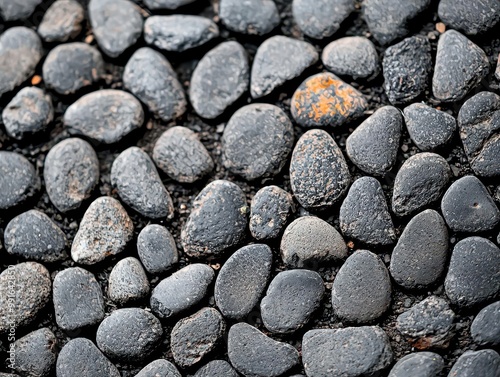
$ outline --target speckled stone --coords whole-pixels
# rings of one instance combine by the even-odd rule
[[[230,30],[244,34],[263,35],[268,33],[280,24],[280,16],[278,10],[274,1],[270,0],[248,0],[244,1],[236,0],[221,0],[219,6],[219,16],[223,24]]]
[[[34,11],[37,6],[42,3],[42,0],[24,0],[20,1],[4,0],[0,0],[0,13],[4,21],[12,21],[21,20],[29,17]]]
[[[45,42],[64,42],[77,36],[82,31],[82,23],[85,18],[85,11],[78,1],[74,0],[57,0],[46,11],[38,28],[38,33]]]
[[[159,359],[150,363],[143,368],[135,377],[156,377],[160,376],[165,377],[182,377],[175,366],[170,362],[165,359]]]
[[[47,328],[41,328],[28,334],[14,342],[15,355],[14,370],[21,375],[31,377],[48,377],[52,375],[56,363],[57,355],[57,340],[54,334]]]
[[[121,260],[112,268],[108,281],[108,297],[116,303],[123,305],[131,301],[136,301],[145,297],[149,294],[150,289],[148,279],[140,261],[133,257],[128,257]]]
[[[447,25],[451,28],[463,31],[465,34],[472,35],[481,34],[486,32],[495,26],[500,20],[500,3],[495,0],[479,0],[471,2],[466,0],[441,0],[439,3],[438,12],[439,18]]]
[[[477,351],[467,351],[459,357],[451,369],[448,377],[473,377],[477,376],[486,377],[497,377],[500,373],[500,356],[496,351],[489,349]]]
[[[151,10],[164,10],[162,9],[174,10],[178,8],[192,3],[196,1],[197,0],[144,0],[144,4]]]
[[[471,325],[471,336],[475,343],[481,346],[498,346],[500,343],[500,328],[497,323],[500,323],[500,301],[498,301],[485,307],[478,313]]]
[[[193,377],[239,377],[239,375],[227,361],[221,360],[215,360],[208,363],[202,367],[195,373]]]
[[[440,355],[432,352],[418,352],[414,353],[411,353],[401,358],[394,366],[391,370],[388,377],[408,377],[412,376],[417,377],[439,377],[444,369],[444,360]]]
[[[139,257],[146,270],[151,274],[159,274],[170,270],[178,261],[178,253],[175,241],[168,229],[158,224],[150,224],[142,229],[137,239],[137,249]]]

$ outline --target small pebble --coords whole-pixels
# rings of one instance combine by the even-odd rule
[[[467,351],[459,357],[451,369],[447,377],[473,377],[477,376],[486,377],[498,377],[500,374],[500,356],[496,351],[489,349],[477,351]]]
[[[240,377],[237,373],[233,368],[227,361],[221,360],[215,360],[208,363],[202,367],[195,373],[193,377]]]
[[[12,21],[21,20],[29,17],[33,13],[35,9],[43,0],[23,0],[19,1],[5,0],[0,0],[0,13],[4,21]]]
[[[467,0],[441,0],[439,3],[438,12],[439,18],[447,25],[451,28],[462,31],[466,34],[471,35],[481,34],[486,32],[493,28],[500,20],[500,3],[496,0],[479,0],[471,2]]]
[[[33,165],[23,156],[14,152],[0,151],[0,209],[7,209],[16,206],[35,194],[40,187],[40,180]]]
[[[178,261],[178,253],[175,241],[168,229],[160,225],[154,224],[150,224],[143,228],[139,234],[137,241],[137,249],[139,257],[146,270],[151,274],[159,274],[170,270]]]
[[[474,319],[471,326],[471,336],[475,343],[481,346],[496,346],[500,345],[500,326],[497,325],[500,323],[500,300],[494,303],[489,305],[482,309]]]
[[[47,328],[42,328],[28,334],[14,342],[15,355],[14,370],[21,375],[31,377],[48,377],[53,375],[53,370],[55,366],[57,357],[57,340],[54,334]]]
[[[165,359],[159,359],[150,363],[143,368],[135,377],[159,377],[157,376],[166,377],[182,377],[175,366],[170,362]]]
[[[133,257],[128,257],[118,262],[113,268],[109,276],[108,285],[108,297],[116,303],[123,305],[131,301],[136,301],[145,297],[149,294],[150,289],[148,279],[140,261]]]
[[[440,377],[444,367],[444,359],[439,355],[432,352],[417,352],[415,353],[411,353],[401,358],[394,366],[391,370],[388,377]]]
[[[219,16],[223,24],[231,31],[247,34],[256,35],[263,35],[268,33],[280,24],[280,16],[275,3],[271,0],[248,0],[244,1],[236,0],[221,0],[219,6]]]
[[[46,11],[38,28],[38,33],[45,42],[65,42],[78,36],[82,29],[82,24],[85,18],[85,11],[78,1],[74,0],[57,0]]]
[[[144,0],[144,4],[151,10],[164,10],[162,9],[174,10],[178,8],[192,3],[196,1],[197,0]]]

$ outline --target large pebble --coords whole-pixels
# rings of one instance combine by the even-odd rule
[[[99,181],[99,162],[96,153],[90,144],[85,141],[78,138],[70,138],[60,142],[51,148],[45,159],[44,168],[44,178],[46,190],[51,201],[58,210],[62,212],[67,212],[79,208],[86,199],[88,199]]]
[[[208,363],[202,367],[195,373],[193,377],[239,377],[239,375],[227,361],[221,360],[215,360]]]
[[[485,33],[496,25],[500,20],[500,3],[495,0],[479,0],[472,2],[465,0],[441,0],[439,3],[438,12],[439,18],[447,25],[454,29],[460,30],[469,35],[473,35]]]
[[[459,357],[451,369],[447,377],[474,377],[478,376],[485,377],[496,377],[500,375],[500,356],[496,351],[489,349],[477,351],[467,351]]]
[[[228,106],[232,104],[247,90],[249,82],[249,66],[248,57],[246,52],[242,45],[234,41],[224,42],[208,52],[199,62],[192,74],[189,92],[191,103],[197,114],[204,118],[213,119],[222,114]]]
[[[271,250],[267,245],[261,244],[253,244],[244,247],[238,250],[229,257],[220,270],[215,283],[214,294],[216,304],[219,309],[226,318],[239,320],[247,317],[258,303],[267,284],[270,277],[273,256]]]
[[[33,13],[35,9],[43,0],[23,0],[19,1],[5,0],[0,0],[0,13],[4,21],[12,21],[21,20],[29,17]]]
[[[444,367],[444,359],[439,355],[432,352],[418,352],[416,353],[411,353],[401,358],[394,366],[391,370],[388,377],[440,377]]]
[[[56,363],[57,355],[57,340],[54,334],[47,328],[41,328],[26,335],[15,341],[14,345],[15,355],[14,370],[21,375],[29,377],[48,377],[52,375],[54,367]]]
[[[340,149],[333,138],[326,131],[314,129],[307,132],[301,136],[296,145],[292,154],[290,166],[290,182],[293,194],[302,207],[308,210],[321,210],[329,208],[342,198],[347,191],[351,178],[347,163]]]
[[[139,234],[137,241],[137,249],[139,257],[146,270],[152,274],[159,274],[168,271],[178,260],[178,254],[175,240],[167,228],[157,224],[150,224],[143,228],[143,229]]]
[[[145,297],[149,294],[150,289],[148,279],[140,261],[133,257],[128,257],[118,262],[111,271],[108,282],[108,296],[114,302],[122,305],[130,301],[135,301]]]
[[[83,96],[69,106],[64,115],[64,123],[70,133],[76,135],[83,135],[100,143],[110,144],[118,142],[125,136],[134,130],[142,126],[144,119],[144,113],[140,102],[132,95],[124,91],[109,89],[104,89],[93,92]]]
[[[283,110],[273,105],[267,104],[252,104],[243,107],[236,111],[230,119],[225,128],[222,138],[222,157],[224,166],[233,173],[241,176],[247,180],[253,180],[259,178],[271,177],[279,173],[285,164],[293,146],[294,136],[293,125]]]
[[[159,377],[157,376],[166,377],[182,377],[175,366],[170,362],[165,359],[159,359],[150,363],[143,368],[135,377]]]
[[[228,338],[228,356],[231,363],[236,369],[239,372],[245,376],[252,377],[275,377],[280,376],[295,366],[299,363],[299,354],[297,350],[289,344],[276,341],[267,336],[254,327],[245,323],[237,323],[230,328]]]
[[[85,11],[78,1],[74,0],[57,0],[46,11],[38,28],[38,32],[39,34],[45,42],[64,42],[77,36],[82,31],[82,23],[85,18]]]
[[[219,16],[223,24],[230,30],[241,33],[257,35],[263,35],[268,33],[274,29],[280,22],[280,16],[278,10],[274,1],[270,0],[248,0],[244,1],[236,0],[221,0],[219,6]]]
[[[270,94],[273,90],[286,82],[299,76],[306,69],[318,61],[318,54],[313,46],[306,42],[283,36],[273,36],[262,43],[257,50],[253,63],[251,71],[251,78],[250,89],[252,98],[259,98]],[[288,60],[286,65],[281,64],[283,56],[287,56]]]
[[[156,219],[173,217],[174,208],[172,200],[160,177],[154,164],[148,154],[138,147],[130,147],[120,154],[113,163],[111,170],[111,182],[116,189],[120,197],[125,203],[145,217]]]
[[[94,264],[103,260],[107,257],[118,254],[123,251],[128,242],[132,239],[134,227],[132,221],[123,207],[116,199],[109,197],[100,197],[93,202],[88,208],[84,215],[77,233],[73,241],[71,252],[72,259],[76,262],[82,264]]]
[[[481,346],[498,346],[500,343],[500,326],[497,325],[500,323],[500,301],[498,301],[489,305],[482,309],[474,319],[471,326],[471,336],[475,343]]]
[[[19,204],[35,194],[40,187],[40,180],[33,165],[23,156],[14,152],[0,151],[0,209],[7,209],[15,206]]]
[[[187,255],[194,257],[218,257],[227,250],[240,244],[244,240],[248,221],[247,214],[248,210],[245,195],[239,186],[226,180],[218,180],[210,183],[200,192],[194,200],[191,212],[181,232],[181,240],[184,251]]]

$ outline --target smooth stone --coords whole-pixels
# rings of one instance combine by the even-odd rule
[[[132,221],[123,207],[116,199],[109,197],[100,197],[92,202],[86,211],[80,224],[79,229],[73,241],[71,252],[72,259],[77,263],[90,265],[102,261],[107,257],[121,253],[125,248],[128,242],[132,239],[134,227]]]
[[[447,377],[473,377],[477,376],[486,377],[497,377],[500,373],[500,356],[496,351],[489,349],[477,351],[466,351],[460,356],[451,369]]]
[[[181,240],[184,251],[190,257],[218,257],[229,249],[241,244],[245,237],[248,222],[247,213],[248,209],[245,195],[239,186],[226,180],[217,180],[208,184],[195,198],[192,205],[192,210],[181,232]]]
[[[278,26],[280,22],[280,16],[275,3],[271,0],[248,0],[244,1],[236,0],[221,0],[219,4],[219,16],[223,24],[231,31],[247,34],[256,35],[263,35],[268,33]]]
[[[500,326],[497,325],[500,323],[500,301],[498,301],[485,307],[478,313],[471,325],[471,335],[474,342],[481,346],[498,346],[500,343]]]
[[[439,377],[444,369],[444,359],[439,355],[432,352],[417,352],[415,353],[411,353],[401,358],[394,366],[387,377]]]
[[[159,359],[150,363],[143,368],[135,377],[159,377],[157,376],[166,377],[182,377],[175,366],[170,362],[164,359]]]
[[[17,216],[10,221],[5,228],[4,235],[4,245],[6,250],[9,254],[25,258],[49,263],[61,260],[66,258],[65,250],[67,241],[65,234],[56,223],[51,220],[47,215],[37,210],[30,210]]]
[[[381,184],[375,178],[369,177],[363,177],[356,180],[351,186],[347,195],[340,208],[339,216],[340,228],[344,236],[350,238],[357,240],[370,245],[388,245],[396,242],[396,233]]]
[[[439,18],[447,25],[451,28],[463,31],[466,34],[471,35],[482,34],[493,28],[500,20],[500,3],[495,0],[479,0],[472,2],[465,0],[441,0],[439,3],[438,12]]]
[[[38,28],[38,33],[45,42],[65,42],[78,36],[82,29],[82,24],[85,18],[85,11],[78,1],[72,0],[57,0],[46,11]]]
[[[204,366],[199,369],[192,377],[239,377],[239,375],[227,361],[221,360],[215,360],[208,363]]]
[[[95,325],[101,322],[105,315],[104,299],[101,288],[99,284],[92,273],[79,267],[72,267],[58,272],[54,279],[53,288],[53,300],[57,325],[64,331],[69,332],[74,332],[86,327]]]
[[[302,135],[296,144],[292,154],[290,166],[290,182],[293,193],[299,204],[307,210],[321,210],[329,208],[341,199],[347,191],[351,181],[351,177],[347,163],[340,149],[333,138],[324,130],[313,129]]]
[[[306,69],[318,61],[318,54],[314,46],[306,42],[283,36],[278,35],[265,40],[258,48],[252,65],[251,76],[250,90],[252,98],[258,98],[263,97],[271,93],[275,89],[288,81],[300,76]],[[287,64],[283,66],[283,55],[288,57]]]
[[[151,10],[162,10],[166,9],[170,10],[174,10],[178,8],[192,3],[196,1],[197,0],[144,0],[144,5]]]
[[[461,308],[469,308],[478,305],[483,304],[496,298],[500,295],[500,281],[498,278],[498,272],[500,269],[500,249],[493,243],[485,238],[477,237],[470,237],[459,241],[455,246],[451,258],[447,275],[444,283],[445,291],[451,302]]]
[[[149,282],[145,272],[139,260],[133,257],[128,257],[118,262],[113,268],[109,276],[108,285],[108,297],[116,303],[123,305],[131,301],[136,301],[145,297],[149,294],[150,291]]]
[[[443,102],[453,102],[458,101],[464,98],[470,90],[474,88],[485,78],[489,71],[489,65],[488,58],[483,50],[460,33],[454,30],[449,30],[440,36],[437,48],[436,60],[432,82],[432,90],[435,98]]]
[[[442,276],[445,270],[448,257],[448,231],[445,222],[438,212],[431,210],[425,210],[412,218],[405,228],[398,241],[398,242],[391,255],[390,270],[391,275],[396,283],[408,289],[421,289],[430,287],[438,281]]]
[[[62,212],[66,212],[80,208],[83,202],[90,197],[99,181],[99,161],[96,153],[90,144],[83,140],[78,138],[70,138],[62,141],[51,148],[45,159],[43,172],[46,190],[51,201],[58,210]]]
[[[275,377],[280,376],[299,364],[299,354],[297,350],[289,344],[276,341],[267,336],[251,325],[244,323],[237,323],[230,328],[228,336],[228,356],[231,363],[236,370],[245,376],[250,377]]]
[[[174,70],[166,58],[158,52],[150,48],[145,47],[136,50],[127,63],[123,75],[123,83],[125,88],[134,94],[137,98],[147,106],[154,116],[165,122],[172,120],[181,116],[186,111],[187,103],[186,96]]]
[[[475,233],[491,230],[500,222],[500,212],[487,189],[479,179],[471,175],[462,177],[453,183],[448,189],[444,195],[441,202],[441,209],[444,217],[448,225],[453,231]]]
[[[384,106],[376,111],[356,128],[348,137],[346,141],[346,151],[349,158],[359,169],[369,174],[380,176],[385,174],[392,169],[396,162],[399,145],[403,124],[403,118],[400,111],[396,108],[391,106]]]
[[[210,266],[196,263],[187,266],[161,281],[153,290],[151,295],[150,306],[152,310],[159,318],[164,319],[175,316],[197,304],[206,296],[209,287],[215,276],[214,270]]]
[[[148,154],[138,147],[130,147],[121,153],[114,161],[111,170],[111,183],[115,187],[120,198],[128,205],[143,216],[154,219],[167,218],[172,218],[174,213],[174,208],[172,200],[160,177],[154,164]]]
[[[57,355],[57,340],[52,331],[47,328],[41,328],[26,335],[15,341],[14,345],[15,353],[14,371],[24,376],[35,377],[47,377],[52,375],[56,363]]]
[[[64,115],[64,123],[71,135],[82,135],[99,143],[109,144],[116,143],[131,132],[141,127],[144,121],[144,113],[140,102],[132,95],[121,90],[105,89],[90,93],[81,97],[70,106],[69,106]]]
[[[40,186],[40,180],[34,167],[29,160],[20,154],[14,152],[0,151],[0,209],[7,209],[17,205],[36,194]]]
[[[283,110],[276,106],[268,104],[250,104],[237,110],[230,119],[225,128],[222,137],[222,160],[224,167],[234,174],[238,175],[249,181],[259,178],[273,177],[279,173],[287,161],[287,157],[291,153],[294,141],[294,132],[292,123]]]
[[[239,320],[244,319],[249,316],[254,308],[258,303],[262,295],[270,277],[273,257],[271,249],[267,245],[261,244],[252,244],[241,248],[231,255],[223,265],[219,272],[215,283],[214,294],[215,302],[218,308],[224,316],[229,319]]]
[[[417,212],[439,201],[443,195],[452,176],[451,168],[445,159],[439,155],[434,153],[424,152],[412,156],[405,161],[397,173],[394,183],[392,199],[392,210],[398,216],[406,216]]]
[[[139,257],[146,270],[153,275],[165,272],[171,269],[178,261],[178,253],[175,241],[168,229],[158,224],[150,224],[142,229],[137,239],[137,249]]]
[[[4,21],[15,21],[24,19],[29,17],[34,11],[36,7],[42,3],[42,0],[22,0],[18,1],[6,0],[0,0],[0,13]]]
[[[291,267],[298,268],[307,268],[316,269],[325,263],[337,262],[344,259],[347,255],[348,250],[343,238],[336,229],[325,221],[317,217],[311,216],[303,216],[295,220],[286,228],[281,240],[280,250],[282,259],[285,264]]]
[[[219,116],[247,90],[249,82],[249,66],[248,57],[246,52],[242,45],[234,41],[223,42],[203,56],[197,65],[191,77],[189,92],[191,103],[197,114],[204,118],[213,119]]]

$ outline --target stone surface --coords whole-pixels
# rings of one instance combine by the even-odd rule
[[[500,300],[487,306],[480,311],[474,319],[471,326],[471,336],[475,343],[481,346],[498,346],[500,343],[500,328],[497,323],[500,323]]]
[[[41,328],[26,335],[15,341],[14,345],[15,353],[15,357],[14,370],[21,375],[31,377],[47,377],[52,375],[54,367],[56,363],[57,355],[57,340],[54,334],[47,328]]]
[[[38,28],[38,33],[45,42],[65,42],[70,39],[77,37],[80,33],[82,29],[82,23],[85,18],[85,11],[78,1],[74,0],[58,0],[51,5],[46,11]]]
[[[108,283],[108,297],[114,302],[122,305],[130,301],[135,301],[145,297],[149,294],[149,282],[145,272],[139,260],[133,257],[129,257],[119,261],[110,272]]]
[[[465,351],[458,359],[453,366],[448,376],[451,377],[457,376],[458,377],[472,377],[476,376],[487,377],[497,377],[500,373],[500,355],[493,350],[489,349],[477,351]]]
[[[215,360],[208,363],[202,367],[195,373],[193,377],[237,377],[239,376],[229,363],[223,360]]]
[[[137,242],[137,249],[139,257],[146,270],[151,274],[159,274],[167,271],[173,267],[178,261],[178,253],[175,241],[168,229],[158,224],[150,224],[143,228],[138,237]]]
[[[249,0],[245,1],[235,0],[221,0],[219,7],[219,16],[223,24],[230,30],[237,32],[247,34],[260,35],[267,34],[280,24],[280,16],[275,3],[271,0]]]
[[[444,359],[439,355],[432,352],[417,352],[415,353],[411,353],[401,358],[394,366],[391,370],[388,377],[439,377],[444,369]]]
[[[480,0],[472,2],[465,0],[441,0],[439,3],[438,12],[439,18],[447,25],[454,29],[460,30],[469,35],[482,34],[494,27],[500,20],[500,3],[495,0]]]
[[[43,0],[26,0],[18,1],[4,0],[0,0],[0,13],[4,21],[12,21],[21,20],[29,17],[33,13],[35,9]]]
[[[151,10],[164,10],[162,9],[174,10],[178,8],[192,3],[196,1],[197,0],[144,0],[144,4]]]
[[[40,187],[40,180],[34,167],[24,156],[14,152],[0,151],[0,209],[7,209],[16,206],[35,194]]]
[[[166,377],[182,377],[175,366],[170,362],[164,359],[159,359],[150,363],[143,368],[135,377],[155,377],[159,376]]]

